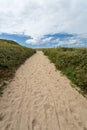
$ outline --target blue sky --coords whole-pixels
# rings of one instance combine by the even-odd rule
[[[6,0],[0,0],[0,6],[1,4],[0,11],[0,38],[9,39],[14,40],[25,46],[34,47],[32,48],[39,47],[55,47],[59,46],[70,47],[87,47],[87,1],[79,0]]]
[[[39,43],[35,43],[29,42],[33,39],[32,37],[21,34],[21,35],[14,34],[10,34],[2,33],[1,35],[0,33],[0,38],[3,39],[8,39],[13,40],[24,46],[30,47],[33,48],[43,48],[58,47],[87,47],[87,39],[86,35],[84,38],[82,35],[72,34],[63,33],[51,34],[46,35],[41,38],[38,42]]]
[[[31,37],[27,36],[23,35],[24,34],[20,35],[14,34],[10,34],[2,33],[1,35],[0,33],[0,38],[3,39],[13,40],[17,42],[22,45],[27,46],[26,44],[26,40],[27,40]]]

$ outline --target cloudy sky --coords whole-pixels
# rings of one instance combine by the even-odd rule
[[[59,46],[78,47],[87,47],[87,1],[85,0],[0,0],[0,38],[12,39],[13,40],[17,41],[26,46],[35,47],[54,47]]]

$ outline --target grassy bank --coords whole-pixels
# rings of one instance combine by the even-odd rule
[[[12,77],[17,68],[21,65],[24,61],[35,53],[35,50],[33,49],[28,48],[24,47],[13,41],[8,40],[4,40],[0,39],[0,83],[4,80],[6,80],[11,77]]]
[[[80,49],[74,48],[57,48],[55,49],[43,49],[44,54],[47,55],[52,62],[55,63],[56,68],[62,71],[63,74],[67,75],[67,76],[72,82],[73,83],[77,85],[83,93],[87,93],[87,48],[84,49],[83,47],[83,49],[79,48]]]

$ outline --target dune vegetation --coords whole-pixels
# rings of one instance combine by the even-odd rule
[[[87,48],[55,48],[53,49],[43,49],[44,54],[48,56],[51,61],[55,64],[56,68],[60,70],[60,72],[61,70],[63,74],[67,75],[67,76],[72,82],[74,84],[78,87],[80,88],[81,92],[86,93],[87,93]]]
[[[0,83],[4,80],[6,80],[12,77],[14,73],[17,69],[25,60],[31,56],[36,52],[35,50],[30,48],[24,47],[13,41],[0,39]]]

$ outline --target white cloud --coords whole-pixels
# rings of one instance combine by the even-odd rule
[[[40,44],[41,39],[38,37],[39,38],[34,38],[26,40],[26,44],[36,45]]]
[[[67,43],[68,44],[77,44],[77,42],[78,40],[74,38],[70,38]]]
[[[81,37],[79,36],[81,35],[77,35],[72,37],[67,37],[64,39],[56,39],[55,42],[55,47],[63,46],[70,47],[83,47],[87,46],[86,43],[87,45],[87,39],[86,37],[86,42],[84,41],[85,39]]]
[[[54,38],[52,37],[45,37],[47,38],[43,37],[37,37],[39,38],[34,38],[27,40],[26,41],[27,44],[36,45],[47,43],[52,42],[50,41]]]
[[[75,33],[87,33],[87,1],[85,0],[0,0],[0,33],[16,33],[21,34],[23,33],[32,37],[33,39],[27,41],[27,43],[38,44],[38,42],[41,42],[41,37],[42,37],[47,34],[60,32]],[[48,40],[50,40],[49,38]]]
[[[41,41],[44,43],[50,42],[53,38],[54,37],[47,37],[49,38],[45,38]]]

